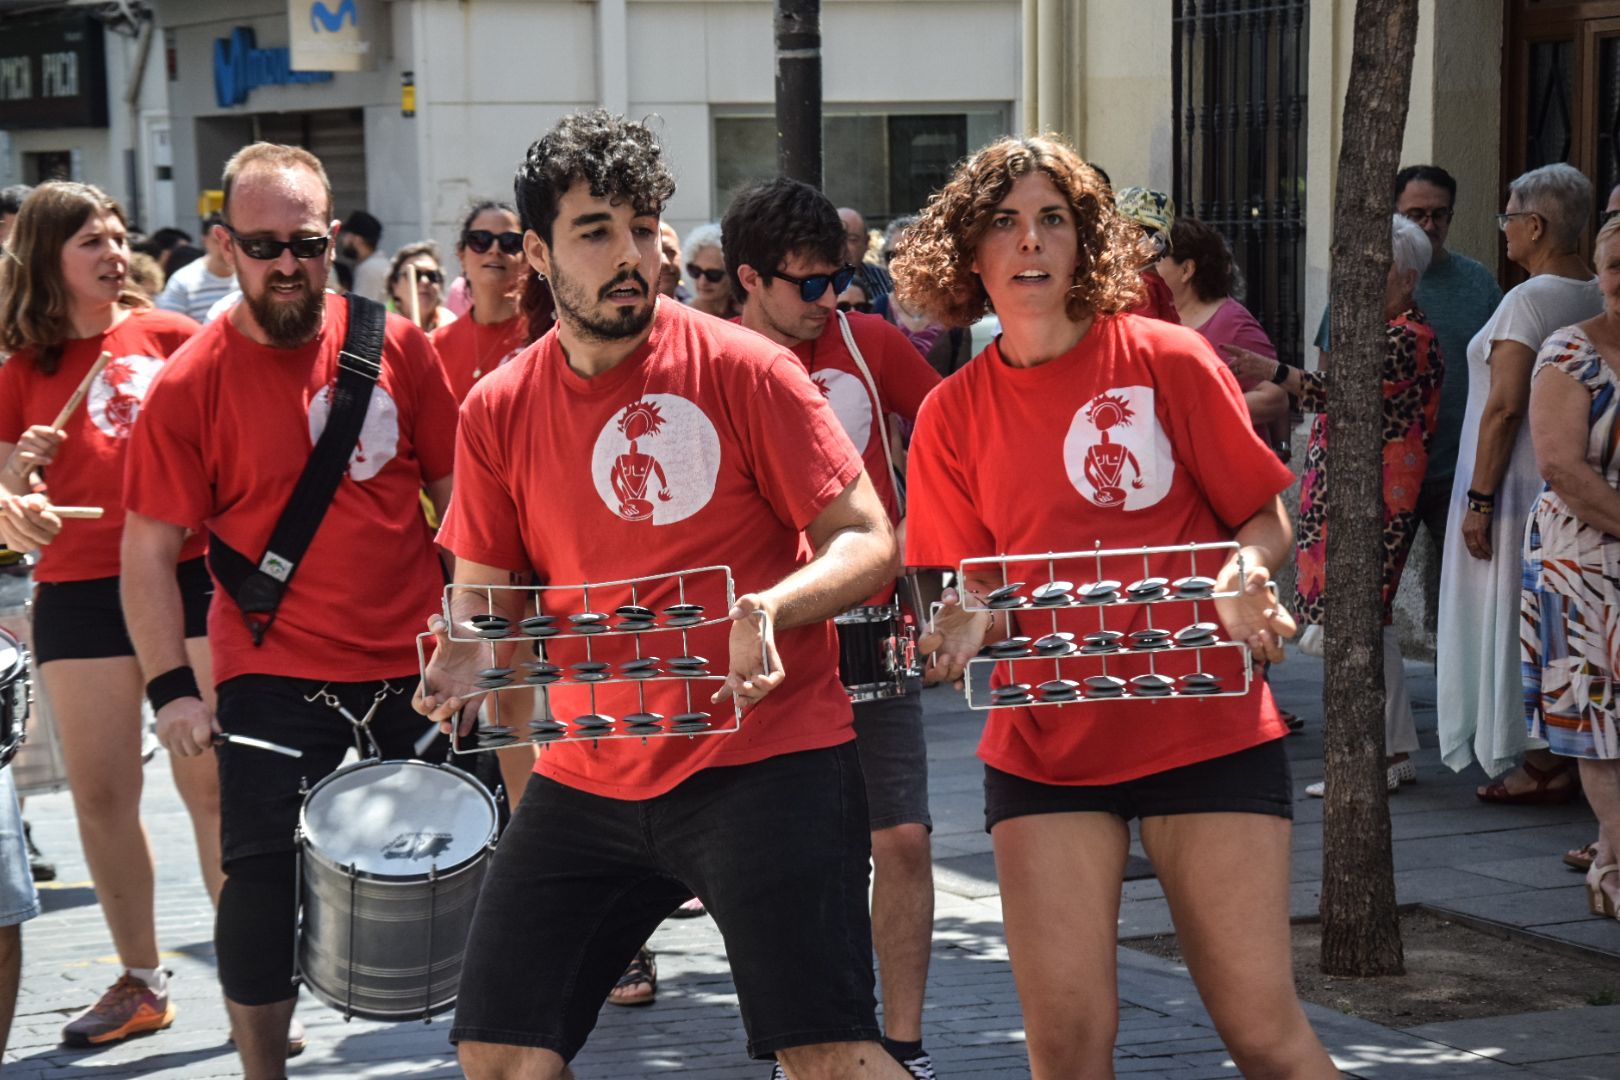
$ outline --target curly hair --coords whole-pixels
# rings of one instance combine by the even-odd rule
[[[629,121],[606,110],[598,109],[565,116],[551,131],[531,145],[515,176],[514,193],[523,229],[536,232],[549,248],[561,198],[575,181],[584,181],[593,197],[627,200],[637,213],[659,215],[675,191],[675,183],[656,138],[646,124]]]
[[[751,186],[735,195],[722,220],[722,250],[733,293],[739,300],[745,296],[738,270],[745,265],[754,268],[768,283],[786,258],[794,254],[839,266],[843,261],[844,226],[834,205],[823,193],[811,185],[787,178],[778,178]]]
[[[1193,260],[1194,268],[1190,283],[1199,299],[1206,302],[1233,296],[1237,290],[1237,274],[1231,251],[1223,235],[1195,217],[1177,217],[1171,229],[1169,257],[1178,264]]]
[[[1127,310],[1139,302],[1143,292],[1137,267],[1139,228],[1119,215],[1103,177],[1057,135],[1021,139],[1004,137],[962,162],[944,188],[932,197],[915,225],[905,233],[890,267],[901,302],[909,309],[924,312],[950,327],[968,326],[992,308],[979,276],[971,271],[974,254],[997,209],[1019,178],[1042,171],[1066,197],[1076,222],[1078,250],[1074,279],[1066,300],[1066,314],[1072,320]]]
[[[72,337],[71,299],[62,271],[61,253],[75,234],[95,215],[111,215],[127,227],[127,220],[119,204],[99,188],[78,182],[54,181],[37,186],[22,204],[0,263],[0,352],[14,352],[33,346],[33,364],[46,376],[57,372],[65,343]],[[131,309],[152,307],[152,301],[128,280],[116,302]]]

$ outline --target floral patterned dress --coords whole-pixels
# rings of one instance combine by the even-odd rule
[[[1393,600],[1418,527],[1417,503],[1426,468],[1444,370],[1436,337],[1421,311],[1413,307],[1389,322],[1386,329],[1387,346],[1383,376],[1383,492],[1384,510],[1383,597],[1385,625],[1391,622]],[[1316,413],[1303,466],[1300,511],[1296,531],[1297,597],[1293,613],[1304,624],[1321,624],[1324,620],[1327,492],[1327,381],[1324,372],[1302,372],[1301,407]]]
[[[1547,741],[1554,754],[1592,759],[1620,759],[1620,722],[1614,674],[1620,661],[1620,539],[1580,521],[1556,493],[1544,485],[1525,530],[1520,640],[1528,734]],[[1551,367],[1578,381],[1590,394],[1586,461],[1613,487],[1620,486],[1620,419],[1616,375],[1578,327],[1566,327],[1549,336],[1538,356],[1533,379]]]

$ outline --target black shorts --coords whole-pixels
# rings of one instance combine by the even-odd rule
[[[294,833],[303,800],[304,781],[311,787],[338,767],[348,749],[356,745],[354,727],[340,712],[322,701],[305,698],[325,686],[356,719],[364,717],[384,682],[333,683],[279,676],[249,674],[232,678],[219,685],[217,719],[224,732],[255,737],[303,751],[299,758],[227,742],[216,747],[220,783],[222,854],[226,871],[234,859],[295,850]],[[429,721],[411,709],[411,695],[418,677],[415,672],[387,682],[401,692],[387,694],[370,726],[384,759],[420,758],[443,761],[444,737],[435,737],[427,753],[417,755],[415,745],[430,729]]]
[[[986,832],[1008,818],[1050,813],[1107,812],[1124,820],[1189,813],[1240,812],[1292,818],[1292,781],[1284,739],[1276,739],[1230,754],[1111,785],[1058,785],[1033,781],[985,766]]]
[[[693,894],[701,898],[724,936],[751,1056],[762,1059],[799,1045],[878,1040],[868,900],[870,838],[863,782],[853,741],[833,748],[792,753],[745,765],[706,768],[663,795],[640,801],[615,800],[582,792],[539,775],[533,776],[491,862],[469,936],[452,1039],[547,1048],[570,1061],[584,1045],[609,990],[659,923]]]
[[[910,680],[905,696],[854,703],[853,708],[856,743],[865,780],[871,830],[875,832],[904,824],[920,824],[932,831],[927,788],[928,774],[920,680]]]
[[[93,659],[136,655],[123,618],[118,576],[67,582],[41,582],[36,585],[32,615],[32,651],[36,663],[70,659]],[[198,639],[207,637],[207,615],[215,588],[203,557],[180,563],[175,572],[181,591],[186,639]]]

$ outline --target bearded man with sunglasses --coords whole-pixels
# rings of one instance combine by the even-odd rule
[[[842,261],[845,233],[838,211],[819,190],[802,182],[781,178],[750,187],[736,195],[722,221],[723,247],[734,290],[745,297],[740,323],[790,351],[798,358],[854,443],[895,527],[901,524],[902,508],[894,470],[901,449],[891,426],[894,415],[912,424],[926,394],[942,380],[899,330],[880,316],[843,312],[838,297],[855,277],[856,267]],[[919,679],[910,682],[903,697],[858,701],[853,706],[857,748],[863,772],[874,865],[872,912],[874,943],[883,984],[885,1047],[915,1078],[933,1079],[932,1061],[922,1046],[922,1009],[932,938],[934,901],[921,688]],[[894,605],[897,591],[891,579],[862,606]]]
[[[456,406],[428,339],[406,318],[387,316],[378,378],[372,386],[357,445],[270,624],[254,633],[221,577],[220,548],[258,561],[331,414],[351,302],[325,293],[334,234],[330,185],[318,159],[298,148],[258,142],[239,151],[224,168],[225,222],[216,233],[235,264],[244,300],[179,350],[149,391],[133,432],[126,466],[122,600],[163,745],[177,756],[199,755],[223,732],[256,737],[303,752],[299,759],[228,743],[218,747],[225,882],[214,927],[218,968],[244,1073],[250,1080],[283,1077],[296,990],[291,980],[296,902],[294,833],[304,780],[312,784],[335,769],[356,736],[342,709],[359,718],[377,706],[369,728],[384,758],[410,757],[425,728],[405,693],[416,673],[415,628],[439,606],[440,568],[418,501],[424,488],[441,514],[450,498]],[[220,582],[209,617],[209,640],[218,690],[217,716],[203,703],[183,649],[174,560],[187,534],[207,529],[211,568]]]

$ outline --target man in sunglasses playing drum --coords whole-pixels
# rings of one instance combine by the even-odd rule
[[[352,302],[325,294],[334,233],[330,185],[319,161],[303,149],[258,142],[239,151],[224,168],[225,224],[216,232],[235,265],[243,300],[179,349],[149,391],[131,438],[124,486],[128,515],[122,550],[124,608],[164,747],[181,757],[202,753],[220,732],[253,737],[303,752],[298,759],[239,744],[219,745],[224,883],[214,931],[218,968],[244,1073],[250,1080],[283,1076],[296,989],[292,981],[296,897],[294,833],[304,780],[312,785],[335,769],[355,738],[352,722],[376,708],[368,726],[384,758],[410,758],[427,725],[411,709],[416,627],[440,605],[441,570],[418,500],[424,488],[441,513],[450,496],[457,408],[431,346],[420,330],[399,315],[386,317],[379,373],[369,393],[357,443],[318,524],[269,624],[244,617],[217,562],[225,548],[268,565],[267,545],[333,409]],[[208,622],[218,690],[217,717],[203,703],[184,651],[174,560],[187,533],[205,528],[211,535],[210,564],[219,583]]]
[[[610,990],[654,927],[695,892],[723,932],[753,1057],[781,1059],[793,1080],[903,1080],[905,1073],[878,1045],[867,896],[870,838],[847,697],[837,680],[832,616],[879,588],[896,570],[893,532],[860,458],[796,357],[759,336],[659,296],[659,216],[675,185],[652,131],[601,110],[567,117],[531,147],[515,184],[528,262],[552,284],[558,327],[475,386],[464,405],[457,449],[457,493],[439,538],[457,557],[455,618],[464,637],[474,613],[522,619],[525,593],[487,591],[482,586],[598,584],[726,564],[737,592],[727,620],[690,629],[690,648],[708,654],[724,684],[701,683],[695,706],[729,726],[734,697],[746,707],[738,730],[696,738],[565,739],[549,743],[489,866],[468,943],[453,1032],[469,1077],[565,1078]],[[434,720],[472,729],[484,649],[448,640],[442,617],[429,623],[439,640],[418,704]],[[572,723],[629,724],[626,715],[669,717],[680,688],[648,684],[644,711],[626,714],[636,690],[605,683],[548,688],[553,714]],[[637,602],[659,610],[676,594],[673,577],[643,583]],[[647,652],[681,647],[685,632],[642,635]]]
[[[894,475],[899,453],[892,417],[914,422],[921,402],[941,378],[898,329],[879,316],[843,313],[834,309],[857,269],[842,261],[845,233],[838,211],[817,188],[783,177],[744,190],[734,198],[722,221],[723,247],[734,290],[745,297],[740,323],[795,353],[858,450],[893,524],[900,526],[901,508]],[[892,686],[878,664],[877,638],[900,633],[895,584],[891,581],[846,618],[872,620],[839,627],[854,649],[867,642],[871,664],[843,674],[853,705],[857,745],[865,779],[874,862],[873,932],[883,986],[885,1047],[917,1077],[932,1077],[931,1062],[922,1047],[922,1010],[933,928],[933,884],[920,678],[900,677]],[[869,626],[882,627],[875,633],[860,633]]]

